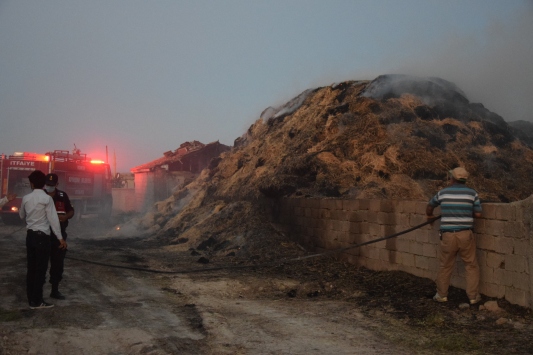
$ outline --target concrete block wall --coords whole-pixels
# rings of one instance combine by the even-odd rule
[[[136,203],[135,188],[113,188],[112,191],[113,204],[112,207],[112,213],[115,214],[125,212],[130,212],[136,210]]]
[[[281,224],[292,238],[307,248],[317,252],[345,248],[400,232],[426,222],[425,212],[427,201],[384,200],[360,199],[352,200],[308,198],[287,198],[281,200],[273,218]],[[475,226],[481,275],[480,292],[490,297],[504,298],[514,304],[532,308],[533,278],[533,239],[531,235],[531,225],[533,202],[533,196],[525,200],[509,204],[483,203],[483,218],[476,220]],[[401,270],[420,277],[435,279],[438,270],[439,226],[440,221],[435,221],[433,226],[429,225],[400,236],[364,246],[343,251],[339,257],[357,266],[363,266],[373,270]],[[465,289],[464,265],[458,256],[455,270],[452,276],[452,285]],[[435,215],[440,214],[440,209],[436,208]]]

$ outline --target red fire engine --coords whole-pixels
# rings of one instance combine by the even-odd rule
[[[3,206],[1,213],[2,221],[7,224],[21,223],[18,213],[22,197],[31,192],[28,176],[33,170],[42,170],[45,174],[54,173],[58,175],[59,181],[58,188],[67,193],[75,209],[75,219],[80,218],[84,215],[96,214],[104,218],[110,217],[112,205],[112,177],[109,164],[99,160],[92,160],[76,148],[72,153],[65,150],[57,150],[45,154],[27,153],[16,153],[7,157],[2,154],[0,164],[0,179],[1,183],[0,196],[5,196],[8,192],[17,194],[17,198]]]

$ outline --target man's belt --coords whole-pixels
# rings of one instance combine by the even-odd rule
[[[28,232],[39,235],[50,236],[42,231],[37,231],[29,229]]]

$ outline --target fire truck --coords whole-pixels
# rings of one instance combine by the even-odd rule
[[[67,193],[75,210],[75,220],[84,216],[95,215],[101,218],[107,218],[111,216],[112,202],[112,177],[109,164],[101,160],[94,160],[81,153],[80,149],[75,149],[71,152],[67,150],[57,150],[43,154],[19,152],[9,156],[1,155],[0,166],[0,196],[4,196],[8,193],[15,193],[18,198],[9,202],[2,207],[1,214],[2,221],[6,224],[17,224],[22,223],[19,216],[19,210],[23,196],[31,192],[28,176],[33,170],[40,170],[44,173],[54,173],[58,175],[59,181],[58,188]]]

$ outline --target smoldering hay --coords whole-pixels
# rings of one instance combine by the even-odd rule
[[[197,179],[179,189],[169,199],[156,203],[154,210],[143,217],[142,224],[165,244],[181,249],[208,245],[209,250],[227,252],[262,242],[272,231],[267,222],[269,209],[280,197],[331,197],[347,199],[366,198],[426,200],[446,184],[446,173],[459,165],[470,171],[469,185],[478,191],[482,201],[509,202],[527,198],[533,192],[533,150],[514,135],[504,118],[488,110],[480,103],[472,103],[455,84],[439,78],[422,78],[400,75],[382,75],[373,80],[348,81],[305,91],[281,107],[268,107],[242,136],[236,139],[232,150],[213,160]]]

